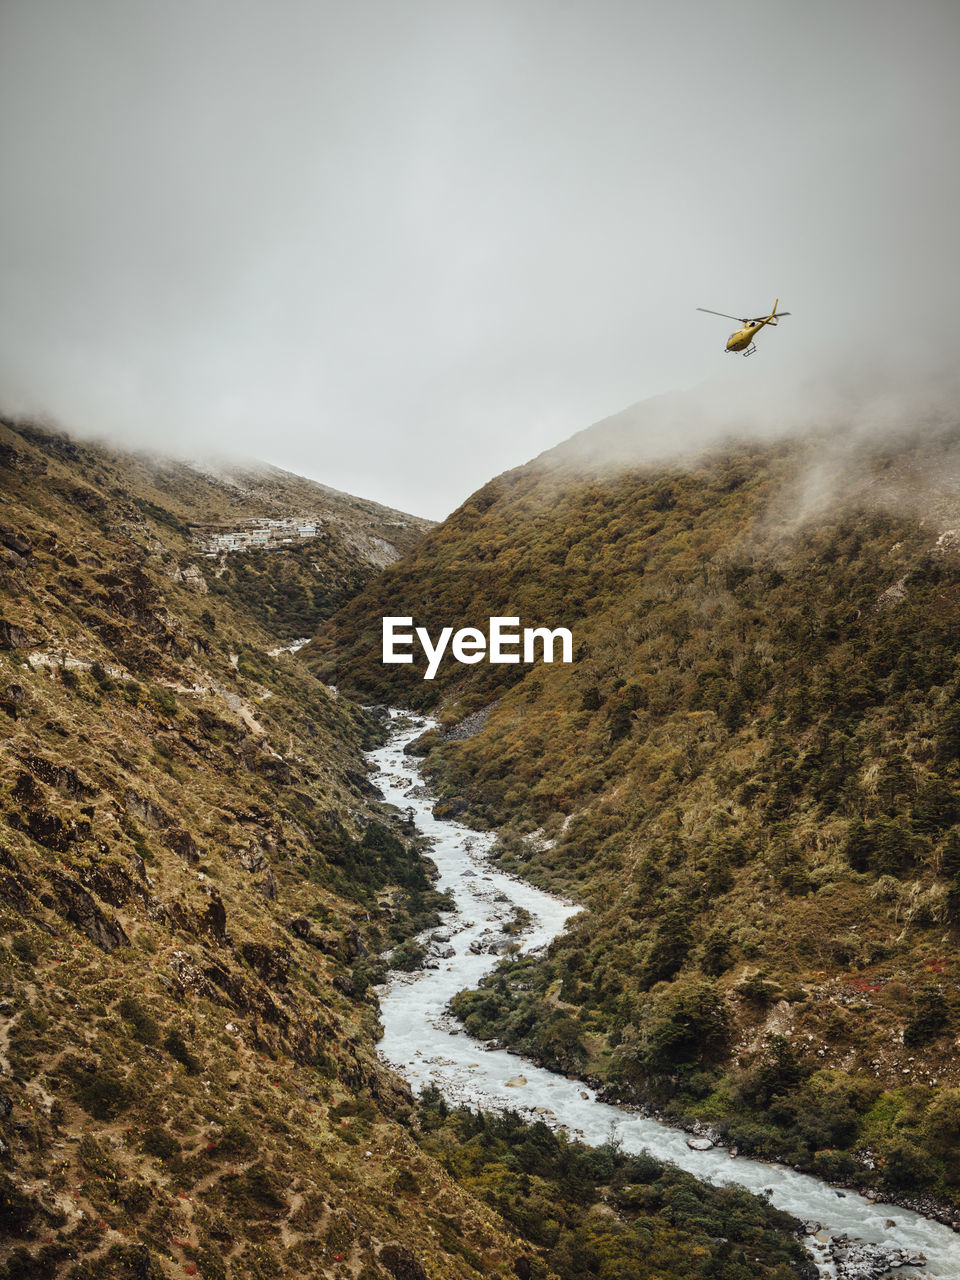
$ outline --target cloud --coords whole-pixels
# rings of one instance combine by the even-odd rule
[[[0,158],[7,181],[0,216],[0,400],[9,410],[50,413],[68,428],[173,451],[236,450],[423,514],[442,515],[488,477],[634,401],[723,375],[812,383],[834,368],[936,365],[955,349],[960,175],[954,160],[960,96],[953,65],[960,14],[951,2],[770,3],[741,11],[694,0],[660,9],[612,0],[586,6],[541,0],[404,4],[242,0],[133,6],[117,0],[16,0],[4,9],[0,62]],[[725,321],[694,312],[697,305],[754,315],[779,296],[794,316],[761,340],[760,354],[729,375]]]

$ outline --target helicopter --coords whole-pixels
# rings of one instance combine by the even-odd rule
[[[776,299],[771,313],[765,317],[753,318],[741,318],[703,308],[695,309],[711,314],[718,315],[737,320],[742,327],[730,335],[726,344],[726,351],[749,356],[755,353],[756,346],[753,340],[756,333],[766,325],[776,325],[780,317],[792,314],[788,312],[777,313],[778,299]]]

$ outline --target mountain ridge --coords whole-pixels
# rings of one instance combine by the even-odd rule
[[[498,863],[588,906],[543,960],[513,962],[455,1003],[470,1032],[519,1048],[547,1065],[594,1080],[616,1095],[715,1126],[730,1144],[883,1193],[932,1197],[950,1222],[958,1216],[960,1172],[942,1135],[960,1131],[960,1085],[955,1056],[960,792],[954,726],[960,686],[956,639],[960,618],[960,427],[940,417],[870,434],[727,443],[678,462],[580,475],[560,448],[558,470],[542,458],[493,480],[321,628],[304,655],[313,669],[358,697],[435,709],[446,729],[483,710],[476,733],[426,734],[419,748],[441,797],[439,812],[503,829]],[[385,614],[410,616],[433,632],[504,615],[573,629],[577,660],[570,666],[441,666],[435,681],[423,682],[421,667],[381,667],[375,626]]]
[[[174,464],[145,476],[143,459],[15,423],[0,423],[0,1274],[3,1280],[426,1280],[579,1280],[585,1262],[605,1280],[649,1280],[669,1256],[672,1277],[696,1280],[708,1259],[720,1280],[739,1280],[748,1253],[752,1275],[787,1280],[805,1273],[795,1222],[745,1193],[712,1189],[656,1161],[591,1150],[538,1126],[450,1111],[435,1097],[415,1105],[404,1083],[379,1062],[376,987],[393,965],[415,962],[414,936],[437,923],[448,899],[434,890],[435,870],[404,814],[383,803],[367,779],[363,748],[382,739],[382,721],[316,679],[291,650],[311,617],[324,616],[376,572],[335,536],[303,548],[201,555],[191,529],[212,516],[259,518],[269,493],[252,501]],[[278,584],[316,590],[310,607]],[[679,1197],[690,1211],[680,1220],[665,1208]],[[290,510],[288,480],[276,508]]]

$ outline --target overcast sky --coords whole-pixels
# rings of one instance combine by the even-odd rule
[[[955,0],[772,0],[740,5],[703,0],[337,0],[2,0],[0,39],[0,407],[47,415],[74,431],[190,454],[218,449],[263,459],[416,513],[441,517],[489,477],[635,401],[721,376],[749,379],[758,362],[785,387],[829,375],[836,364],[899,367],[956,355],[960,298],[960,7]],[[763,334],[754,360],[724,355],[729,322],[694,311],[698,305],[743,316],[764,313],[778,294],[792,318]]]

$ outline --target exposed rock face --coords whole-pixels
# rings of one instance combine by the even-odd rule
[[[241,865],[247,872],[258,873],[264,870],[268,865],[267,847],[259,843],[254,843],[238,851],[238,859]]]
[[[26,692],[22,684],[14,682],[8,682],[0,692],[0,709],[13,719],[18,719],[26,703]]]
[[[66,821],[57,814],[44,808],[32,807],[23,809],[8,816],[10,825],[28,835],[37,843],[52,851],[65,852],[72,846],[89,834],[90,823],[78,824]]]
[[[13,553],[17,560],[27,560],[32,554],[32,546],[30,542],[8,526],[0,524],[0,546]]]
[[[260,893],[266,898],[271,901],[275,901],[278,895],[278,883],[272,868],[268,868],[266,876],[256,884]]]
[[[24,628],[0,617],[0,649],[12,650],[34,646],[36,642]]]
[[[188,564],[183,566],[177,566],[171,571],[170,575],[174,582],[180,583],[187,588],[201,595],[206,595],[209,589],[206,581],[199,569],[194,565]]]
[[[223,941],[226,936],[226,908],[217,890],[213,888],[210,892],[210,899],[200,921],[202,929],[219,941]]]
[[[281,985],[286,982],[290,961],[290,953],[285,947],[268,945],[263,943],[247,942],[240,947],[242,956],[261,978],[270,985]]]
[[[395,1244],[387,1244],[380,1251],[379,1260],[397,1280],[428,1280],[427,1274],[423,1267],[410,1252]]]
[[[0,845],[0,896],[22,913],[26,913],[32,907],[32,896],[38,891],[29,877],[24,875],[17,860],[9,850]]]
[[[83,780],[75,769],[61,762],[49,760],[37,754],[27,754],[23,759],[23,764],[32,776],[64,792],[75,799],[88,799],[97,795],[99,788]]]
[[[56,909],[69,921],[74,924],[92,941],[104,951],[111,952],[121,945],[129,945],[129,939],[122,927],[116,920],[110,919],[98,905],[94,897],[83,888],[78,882],[67,875],[54,871],[49,874],[49,882],[56,899]]]
[[[162,838],[164,844],[186,862],[194,865],[200,861],[201,849],[191,832],[182,828],[164,832]],[[151,822],[147,825],[156,826],[162,824],[155,822]]]
[[[172,827],[175,820],[160,806],[131,790],[127,790],[123,796],[126,813],[153,830]],[[186,836],[187,840],[193,837]]]

